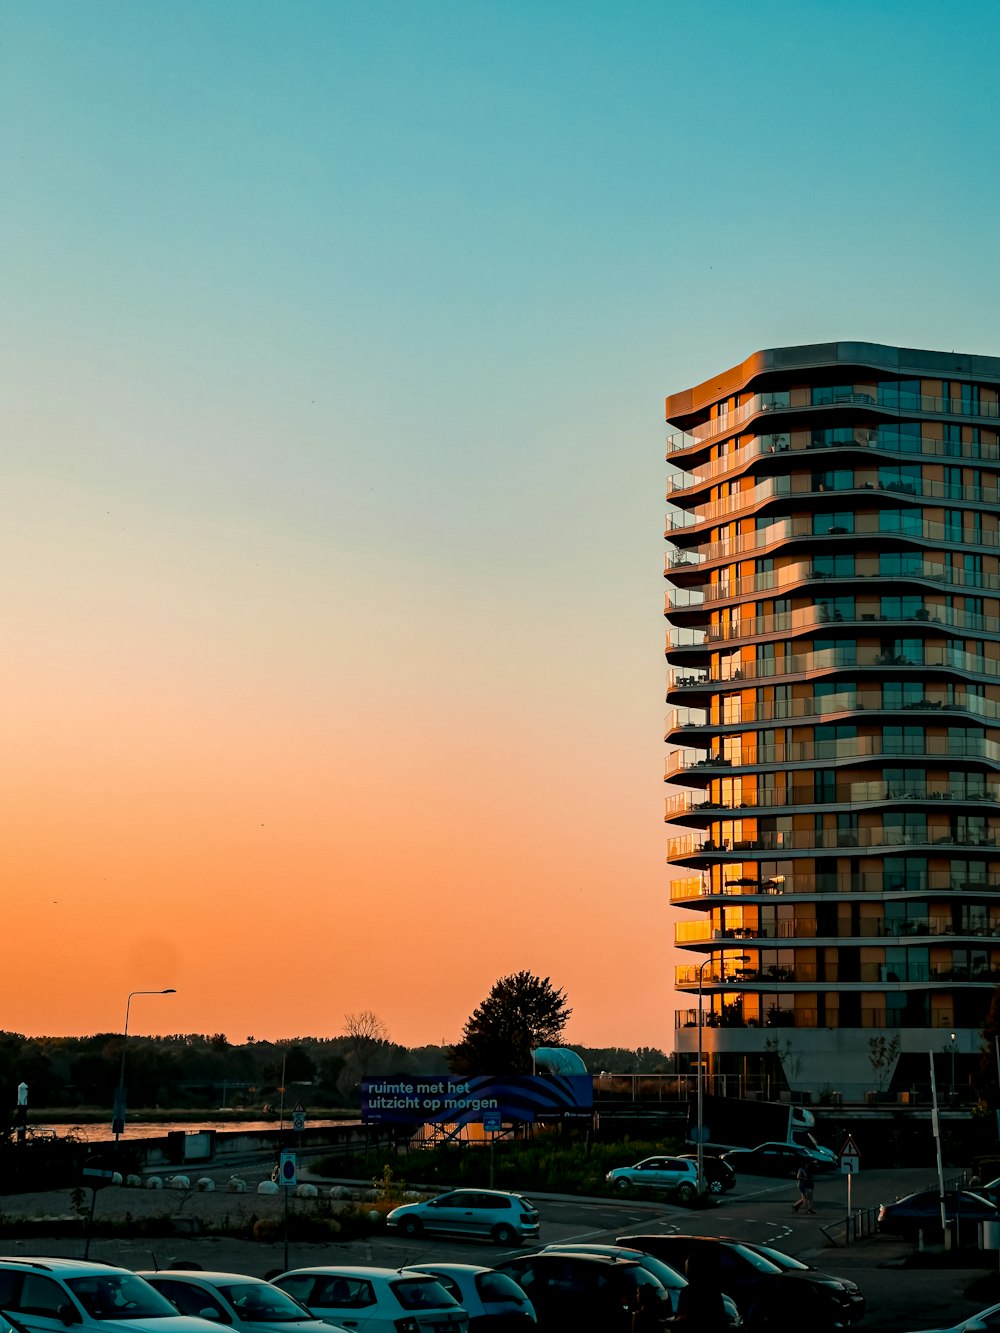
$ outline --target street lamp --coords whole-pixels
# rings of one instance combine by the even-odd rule
[[[697,1050],[697,1135],[696,1152],[698,1184],[697,1189],[699,1197],[704,1193],[704,1182],[703,1161],[704,1153],[703,1144],[704,1128],[703,1103],[703,968],[713,961],[711,954],[698,966]]]
[[[703,1169],[704,1149],[703,1145],[704,1135],[703,1094],[703,968],[713,961],[710,954],[698,967],[697,1053],[697,1138],[696,1151],[699,1198],[704,1192],[704,1173]],[[743,964],[749,961],[750,955],[743,954],[734,957],[732,961]],[[725,959],[722,958],[723,976],[725,968]]]
[[[955,1078],[955,1058],[957,1045],[956,1036],[956,1032],[951,1032],[950,1037],[951,1071],[950,1084],[950,1100],[954,1103],[956,1089]]]
[[[159,990],[137,990],[128,994],[122,1043],[120,1069],[118,1085],[116,1093],[112,1124],[116,1146],[124,1130],[125,1116],[125,1064],[130,1008],[132,998],[137,995],[163,995],[176,993],[175,987]]]

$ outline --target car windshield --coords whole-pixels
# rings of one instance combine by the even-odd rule
[[[264,1282],[244,1282],[218,1286],[218,1290],[233,1307],[243,1322],[291,1322],[308,1320],[316,1318],[283,1290]]]
[[[437,1279],[432,1277],[395,1279],[391,1284],[392,1290],[401,1307],[408,1310],[433,1308],[454,1307],[458,1304]]]
[[[782,1272],[782,1267],[760,1253],[754,1251],[739,1243],[730,1243],[726,1246],[730,1253],[736,1254],[750,1264],[760,1272],[773,1274]]]
[[[522,1213],[529,1214],[535,1214],[537,1210],[535,1206],[530,1200],[523,1196],[520,1196],[516,1199],[520,1206]]]
[[[520,1304],[524,1302],[524,1292],[512,1278],[505,1274],[494,1271],[486,1271],[476,1275],[475,1285],[481,1299],[485,1302],[502,1300],[507,1301],[514,1301]]]
[[[653,1275],[666,1289],[678,1289],[687,1285],[687,1279],[673,1269],[665,1262],[652,1256],[637,1252],[621,1256],[634,1259],[649,1273]]]
[[[67,1285],[89,1316],[98,1320],[132,1320],[140,1318],[176,1317],[177,1311],[171,1303],[144,1280],[132,1274],[100,1275],[66,1279]]]
[[[755,1245],[753,1248],[756,1253],[760,1254],[780,1268],[787,1271],[808,1271],[811,1266],[782,1252],[765,1245]]]

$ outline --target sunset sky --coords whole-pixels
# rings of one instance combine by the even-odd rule
[[[672,1048],[674,1003],[663,811],[663,398],[766,346],[848,338],[1000,355],[996,75],[1000,6],[971,0],[956,11],[922,0],[607,3],[596,0],[0,0],[0,325],[4,434],[0,537],[5,634],[0,809],[5,947],[0,979],[0,1028],[36,1035],[120,1030],[129,991],[175,987],[178,994],[133,1001],[131,1032],[225,1032],[234,1040],[342,1033],[345,1013],[373,1009],[402,1044],[451,1041],[498,976],[526,968],[564,987],[573,1010],[568,1041]]]

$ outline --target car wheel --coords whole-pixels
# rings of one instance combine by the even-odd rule
[[[501,1245],[510,1245],[520,1242],[516,1232],[513,1227],[507,1224],[501,1224],[494,1227],[492,1234],[494,1240]]]
[[[708,1189],[711,1194],[716,1195],[722,1194],[724,1190],[724,1186],[722,1180],[716,1178],[709,1181],[708,1184]]]
[[[677,1191],[677,1198],[680,1203],[684,1204],[688,1204],[693,1201],[696,1196],[696,1191],[693,1185],[685,1184],[679,1187]]]
[[[619,1177],[614,1183],[615,1188],[622,1192],[629,1192],[632,1187],[632,1182],[626,1177]]]
[[[410,1237],[414,1237],[420,1234],[422,1227],[420,1221],[414,1217],[406,1217],[400,1222],[399,1227],[400,1232],[405,1236]]]

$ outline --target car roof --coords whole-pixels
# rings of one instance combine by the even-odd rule
[[[10,1256],[0,1255],[0,1264],[8,1264],[19,1267],[35,1267],[52,1271],[61,1275],[76,1274],[124,1273],[130,1271],[120,1266],[96,1261],[46,1256]]]
[[[405,1271],[413,1270],[424,1272],[430,1271],[451,1274],[467,1274],[476,1275],[481,1273],[494,1271],[491,1267],[485,1266],[460,1263],[429,1261],[423,1261],[405,1265]]]
[[[199,1269],[168,1269],[137,1270],[138,1275],[148,1279],[158,1277],[168,1276],[174,1278],[213,1283],[247,1282],[270,1286],[265,1280],[241,1273],[207,1271]]]
[[[441,1195],[458,1192],[471,1192],[492,1197],[505,1198],[524,1198],[523,1194],[519,1192],[491,1189],[470,1185],[464,1185],[441,1191]]]
[[[359,1277],[395,1278],[401,1276],[405,1269],[377,1266],[328,1264],[292,1269],[276,1275],[272,1280],[276,1282],[283,1277],[306,1274]]]
[[[567,1258],[577,1261],[609,1267],[641,1267],[640,1263],[636,1260],[598,1253],[578,1252],[567,1251],[556,1246],[551,1249],[547,1248],[527,1255],[515,1257],[511,1262],[517,1264],[521,1262],[540,1258],[544,1259]]]

